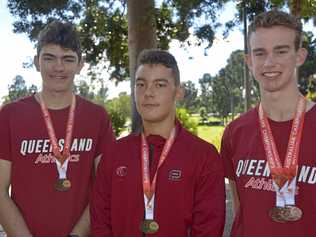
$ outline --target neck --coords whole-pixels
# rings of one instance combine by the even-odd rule
[[[67,107],[71,104],[72,100],[73,93],[71,91],[63,92],[56,92],[48,91],[43,89],[43,90],[44,91],[40,92],[45,104],[48,109],[62,109]],[[38,100],[38,98],[36,95],[36,99]]]
[[[143,119],[143,123],[144,133],[146,137],[150,135],[157,135],[161,136],[166,139],[168,139],[170,135],[172,130],[175,126],[175,120],[174,116],[171,120],[171,118],[165,121],[161,122],[158,123],[145,121]]]
[[[261,102],[263,109],[268,117],[273,120],[276,121],[287,121],[293,119],[295,115],[296,111],[297,104],[300,96],[300,92],[296,87],[296,90],[291,93],[279,91],[277,92],[262,92],[261,95]]]

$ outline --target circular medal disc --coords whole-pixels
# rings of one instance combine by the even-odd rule
[[[301,219],[303,214],[302,210],[296,206],[287,206],[285,207],[286,211],[286,220],[289,221],[296,221]]]
[[[144,220],[141,224],[141,231],[146,234],[152,234],[156,233],[159,229],[159,225],[156,221],[152,220]]]
[[[71,182],[67,179],[58,179],[56,183],[55,184],[55,189],[58,191],[65,191],[69,190],[71,186]]]
[[[286,208],[278,207],[274,207],[269,210],[269,215],[271,219],[275,222],[281,223],[285,223],[286,221],[284,213],[285,211],[284,209]]]

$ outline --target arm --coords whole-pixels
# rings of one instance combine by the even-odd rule
[[[11,162],[9,161],[0,159],[0,222],[8,236],[14,236],[33,237],[27,226],[19,210],[9,195],[9,191],[11,172]]]
[[[90,207],[91,217],[91,231],[92,237],[113,237],[111,223],[111,200],[112,164],[111,160],[112,156],[106,156],[101,160],[98,170],[96,180],[94,187],[92,199]]]
[[[89,205],[87,205],[82,215],[76,224],[71,232],[71,234],[75,234],[80,236],[81,237],[85,237],[89,236],[90,232],[90,218]],[[101,155],[99,155],[95,158],[94,163],[94,176],[95,176],[97,169],[99,163],[101,159]]]
[[[229,179],[229,187],[232,199],[233,216],[234,218],[236,215],[236,213],[238,213],[240,205],[238,194],[235,181]]]
[[[223,232],[225,221],[225,188],[224,181],[223,168],[222,163],[219,157],[217,151],[211,154],[212,160],[209,156],[208,158],[199,174],[197,181],[194,201],[192,230],[191,237],[221,237]]]
[[[97,172],[98,166],[101,160],[102,156],[106,158],[108,158],[108,157],[104,155],[102,155],[106,153],[103,153],[109,150],[115,139],[114,135],[113,134],[113,130],[108,116],[105,110],[103,108],[102,110],[100,130],[96,151],[100,153],[97,156],[94,161],[94,179],[95,177]],[[71,233],[79,235],[80,237],[84,237],[89,236],[90,232],[90,224],[91,226],[90,219],[91,221],[90,212],[90,207],[88,204],[81,217],[74,227]]]

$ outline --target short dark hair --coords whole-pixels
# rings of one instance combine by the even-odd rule
[[[165,66],[166,67],[171,69],[174,76],[175,81],[175,85],[178,86],[180,85],[180,74],[176,59],[173,55],[166,51],[158,49],[145,49],[139,54],[137,62],[137,68],[142,65],[147,64],[155,65],[156,64],[160,64]]]
[[[37,51],[37,55],[39,55],[41,50],[45,45],[50,44],[55,44],[67,49],[70,49],[76,53],[80,62],[82,56],[79,35],[74,26],[74,25],[68,22],[63,22],[56,20],[54,20],[45,26],[45,28],[41,30],[38,36]]]
[[[287,28],[292,29],[295,31],[295,48],[297,51],[300,47],[302,38],[302,24],[299,18],[285,12],[274,9],[270,11],[262,13],[256,16],[253,22],[249,25],[248,30],[248,45],[250,49],[250,40],[251,34],[260,28],[270,28],[276,26],[282,26]]]

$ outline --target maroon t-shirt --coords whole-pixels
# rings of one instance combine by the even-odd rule
[[[268,215],[269,210],[276,205],[276,194],[273,187],[270,173],[266,158],[261,136],[258,113],[257,108],[250,111],[229,124],[224,133],[221,150],[221,155],[224,160],[225,172],[226,177],[236,182],[240,201],[240,211],[236,216],[231,235],[233,237],[277,237],[284,236],[288,237],[307,236],[315,236],[316,210],[316,145],[315,141],[316,129],[316,106],[306,113],[305,118],[298,163],[299,165],[297,177],[297,192],[295,197],[296,205],[302,209],[303,213],[302,219],[296,222],[280,223],[273,222]],[[270,120],[269,121],[273,135],[282,164],[284,163],[292,121],[278,122]]]
[[[52,152],[48,134],[39,103],[35,99],[34,95],[5,106],[0,110],[0,159],[10,160],[12,164],[11,177],[11,188],[12,198],[19,209],[25,221],[33,236],[40,237],[64,237],[68,235],[82,214],[88,203],[92,183],[94,164],[94,158],[106,150],[114,139],[110,122],[104,109],[77,96],[75,114],[73,135],[71,147],[71,157],[68,167],[67,175],[72,185],[69,191],[63,192],[54,190],[54,185],[58,178],[58,173]],[[69,110],[69,107],[59,110],[49,110],[59,146],[63,146]]]
[[[222,162],[215,148],[211,145],[192,135],[180,126],[174,143],[166,159],[158,172],[155,201],[154,218],[160,226],[158,233],[149,235],[155,237],[202,237],[206,236],[221,237],[223,232],[225,213],[225,196],[223,170]],[[91,208],[92,224],[92,237],[143,237],[140,228],[141,223],[144,219],[144,204],[141,163],[141,137],[137,135],[130,135],[118,141],[111,160],[103,160],[99,167]],[[147,139],[149,146],[153,146],[153,152],[151,164],[151,178],[153,177],[165,140],[158,136],[149,136]]]

